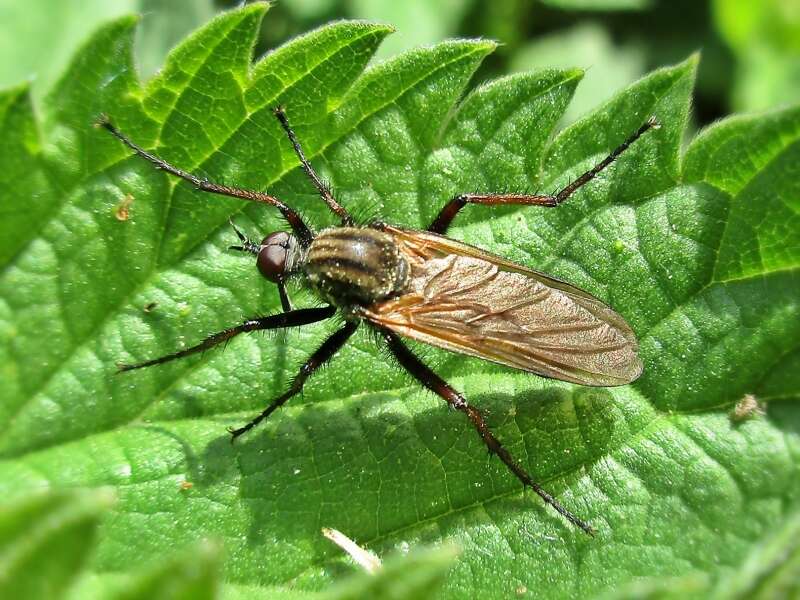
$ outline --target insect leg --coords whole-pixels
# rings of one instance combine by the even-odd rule
[[[117,367],[120,372],[133,370],[160,364],[201,352],[228,341],[232,338],[242,333],[260,330],[278,329],[309,324],[329,318],[335,314],[336,309],[332,305],[328,307],[301,309],[269,316],[249,319],[240,324],[210,335],[203,341],[196,345],[174,353],[157,358],[134,364],[117,363]]]
[[[201,191],[234,197],[241,199],[264,203],[278,208],[293,230],[302,245],[307,246],[313,238],[311,231],[305,224],[298,213],[273,196],[258,191],[235,188],[210,182],[195,175],[172,165],[159,157],[145,150],[129,139],[112,124],[106,116],[101,116],[97,122],[97,125],[107,130],[138,155],[153,164],[157,168],[188,181]]]
[[[530,487],[547,503],[574,525],[580,528],[588,534],[593,535],[594,531],[590,525],[567,510],[551,495],[533,481],[529,475],[515,460],[493,435],[479,410],[468,404],[464,396],[455,390],[428,367],[408,349],[394,333],[384,330],[380,331],[393,355],[406,370],[425,387],[441,397],[452,407],[464,413],[470,420],[491,453],[496,454],[516,477],[526,486]]]
[[[315,172],[312,166],[305,156],[301,146],[296,136],[289,123],[283,107],[279,106],[274,109],[275,114],[288,137],[299,159],[304,170],[317,189],[321,197],[332,211],[341,218],[342,225],[353,225],[353,220],[345,208],[336,201],[328,187]]]
[[[277,283],[281,304],[283,311],[287,313],[292,311],[291,303],[286,290],[285,284],[283,280],[279,280]]]
[[[321,366],[333,357],[336,353],[342,347],[355,331],[359,325],[359,321],[350,321],[332,335],[308,358],[292,381],[289,389],[283,394],[274,400],[268,407],[252,420],[240,428],[229,428],[233,440],[251,429],[268,417],[288,400],[301,391],[307,379]]]
[[[568,185],[553,195],[497,194],[463,194],[455,197],[446,204],[428,228],[431,232],[444,234],[459,211],[467,204],[502,205],[533,205],[549,207],[555,207],[565,201],[578,189],[593,179],[625,151],[632,144],[648,130],[660,127],[655,117],[651,118],[599,163],[584,173]]]

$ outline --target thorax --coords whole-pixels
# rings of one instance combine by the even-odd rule
[[[304,268],[310,285],[327,300],[338,306],[352,304],[367,305],[402,293],[408,284],[409,266],[395,241],[391,235],[371,228],[337,227],[321,231],[312,242],[307,251]]]

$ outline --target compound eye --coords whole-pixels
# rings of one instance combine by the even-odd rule
[[[277,232],[269,235],[263,239],[257,258],[257,266],[262,275],[269,280],[276,283],[281,280],[284,275],[288,253],[290,236],[284,232]]]

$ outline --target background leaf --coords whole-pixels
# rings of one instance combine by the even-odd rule
[[[649,6],[650,0],[542,0],[543,3],[567,10],[633,10],[641,9]]]
[[[397,34],[388,39],[380,48],[378,55],[385,57],[420,45],[435,43],[455,32],[458,25],[476,0],[407,0],[403,2],[396,2],[392,0],[346,0],[351,14],[366,19],[391,23],[397,28]]]
[[[334,600],[357,600],[361,598],[380,598],[390,600],[401,600],[407,598],[416,598],[423,600],[436,597],[449,568],[458,554],[452,547],[444,546],[433,549],[417,550],[409,555],[392,557],[374,574],[360,573],[337,585],[325,597]]]
[[[582,81],[562,118],[562,122],[566,125],[591,110],[599,103],[608,99],[621,89],[636,80],[645,72],[643,49],[637,43],[624,46],[615,45],[608,32],[597,23],[583,23],[567,30],[539,37],[519,49],[512,58],[510,66],[513,71],[527,71],[546,68],[572,68],[577,65],[585,66],[587,70]]]
[[[165,2],[149,0],[32,0],[22,3],[15,0],[0,0],[0,56],[15,58],[0,61],[0,86],[15,84],[28,77],[35,82],[34,90],[37,96],[45,93],[64,69],[73,53],[83,41],[88,32],[109,19],[139,11],[143,14],[137,51],[139,66],[143,74],[150,75],[159,67],[168,50],[192,29],[213,16],[212,0],[172,0]]]
[[[444,579],[440,596],[512,596],[529,590],[555,597],[587,597],[633,586],[642,575],[712,588],[754,559],[767,533],[789,527],[798,505],[798,269],[797,110],[726,120],[697,136],[682,155],[697,58],[647,75],[553,137],[583,73],[575,68],[517,74],[468,91],[468,81],[495,44],[461,39],[415,50],[365,69],[390,27],[342,21],[298,37],[251,64],[252,48],[266,5],[256,4],[221,15],[176,47],[155,79],[141,87],[132,65],[133,18],[121,18],[102,27],[87,41],[43,103],[38,128],[27,89],[14,87],[0,98],[3,138],[17,156],[0,158],[14,176],[0,248],[0,492],[13,497],[30,488],[115,487],[118,501],[101,523],[82,585],[103,591],[146,572],[157,561],[205,537],[224,540],[223,596],[298,596],[327,589],[354,569],[318,532],[333,526],[381,555],[451,539],[464,550]],[[241,424],[276,394],[333,326],[321,324],[269,338],[241,337],[222,350],[138,372],[115,376],[114,363],[162,355],[249,316],[279,309],[276,289],[257,276],[251,261],[225,250],[233,239],[228,217],[254,237],[285,227],[276,214],[262,207],[206,196],[154,170],[91,123],[104,111],[134,140],[183,167],[223,182],[269,190],[300,209],[319,228],[331,223],[270,112],[284,104],[300,139],[343,203],[365,220],[374,214],[403,225],[424,226],[451,195],[466,190],[555,190],[595,163],[653,114],[662,123],[559,210],[466,208],[452,235],[568,280],[603,298],[630,321],[641,341],[645,375],[633,386],[595,390],[542,379],[415,345],[428,362],[486,411],[491,427],[540,482],[600,531],[595,540],[583,535],[521,489],[501,464],[490,459],[471,427],[389,364],[368,335],[359,335],[282,412],[233,446],[224,427]],[[746,393],[769,402],[768,415],[733,424],[727,412]],[[294,304],[314,302],[306,291],[293,289]]]
[[[64,597],[65,590],[82,566],[92,547],[100,514],[111,502],[109,491],[97,491],[88,493],[33,493],[0,506],[0,555],[3,567],[0,571],[0,592],[4,597],[49,599]]]
[[[715,0],[712,4],[715,25],[719,33],[737,58],[734,88],[732,92],[732,107],[738,110],[760,110],[800,98],[800,22],[800,8],[796,3],[771,0],[755,3],[744,0]]]

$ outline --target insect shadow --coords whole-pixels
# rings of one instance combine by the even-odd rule
[[[242,509],[248,512],[246,542],[251,547],[282,540],[289,545],[299,537],[315,540],[320,526],[343,529],[360,541],[379,540],[389,532],[407,530],[409,514],[422,523],[490,500],[502,502],[512,513],[539,512],[528,497],[514,495],[504,467],[479,450],[479,440],[474,440],[465,424],[454,420],[448,410],[429,404],[424,396],[413,399],[418,408],[411,412],[398,394],[378,392],[361,397],[357,403],[308,405],[293,412],[292,417],[270,420],[268,434],[251,438],[236,451],[221,437],[210,442],[200,459],[204,471],[196,487],[213,486],[218,481],[237,480]],[[582,466],[595,459],[603,449],[582,441],[583,435],[572,419],[564,425],[564,414],[574,411],[573,403],[579,391],[549,386],[520,393],[475,393],[492,426],[499,430],[520,456],[537,456],[537,477],[556,481],[561,489],[582,476]],[[560,538],[559,526],[552,521],[543,529]],[[313,551],[325,556],[329,547],[320,540]],[[546,436],[525,427],[528,422],[536,422]],[[481,474],[474,482],[463,474],[472,472]]]
[[[270,194],[215,183],[173,166],[125,137],[104,115],[98,123],[141,157],[156,167],[193,184],[198,190],[266,204],[279,210],[291,231],[276,231],[256,243],[234,226],[239,243],[230,248],[256,257],[258,271],[277,286],[283,312],[252,319],[210,335],[195,346],[142,362],[117,364],[120,372],[150,367],[207,350],[246,332],[281,329],[323,321],[338,315],[344,322],[303,364],[287,389],[249,422],[230,431],[234,440],[250,430],[301,391],[307,379],[344,346],[360,326],[368,327],[397,363],[423,385],[467,417],[491,454],[497,455],[512,474],[570,522],[592,536],[593,527],[565,508],[536,482],[493,434],[481,412],[416,356],[400,337],[406,337],[457,353],[473,356],[543,376],[589,386],[627,385],[643,372],[635,335],[623,318],[593,296],[564,282],[445,236],[454,218],[468,203],[492,206],[522,205],[555,208],[598,175],[645,133],[659,125],[652,117],[600,162],[553,195],[479,193],[459,195],[447,202],[425,232],[377,222],[358,227],[350,213],[340,204],[309,163],[282,107],[274,111],[304,170],[328,208],[340,221],[340,225],[314,232],[296,210]],[[285,283],[295,277],[327,304],[321,307],[293,309]]]

